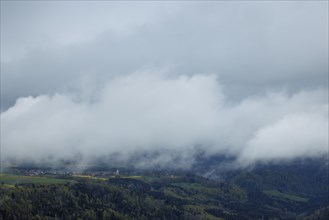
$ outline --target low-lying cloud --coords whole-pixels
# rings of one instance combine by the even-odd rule
[[[250,96],[238,101],[231,101],[227,99],[219,79],[214,75],[209,74],[172,76],[143,72],[139,72],[111,79],[101,88],[85,87],[79,92],[23,97],[18,99],[15,105],[1,113],[1,160],[14,159],[20,161],[54,161],[73,158],[77,155],[84,160],[119,154],[118,160],[128,160],[140,152],[150,153],[154,156],[138,162],[137,166],[173,166],[188,167],[193,164],[195,156],[201,151],[207,155],[216,155],[220,154],[236,158],[237,163],[244,166],[260,161],[286,160],[304,157],[320,157],[328,152],[328,90],[325,88],[313,90],[306,90],[291,94],[284,92],[268,92],[261,96]]]

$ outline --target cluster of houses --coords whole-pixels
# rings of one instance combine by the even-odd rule
[[[11,170],[15,173],[16,173],[28,176],[33,176],[50,175],[71,175],[72,173],[71,171],[57,170],[46,169],[36,168],[12,168]]]
[[[120,176],[119,170],[117,170],[113,172],[113,170],[105,171],[83,171],[61,170],[46,169],[38,168],[29,168],[15,167],[10,169],[15,173],[22,174],[20,175],[33,176],[52,175],[67,175],[82,174],[86,175],[103,177],[110,176]]]

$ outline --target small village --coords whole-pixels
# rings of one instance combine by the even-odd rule
[[[36,168],[13,167],[12,167],[10,169],[12,173],[28,176],[44,176],[48,175],[55,176],[66,176],[81,175],[85,175],[97,177],[99,177],[120,176],[120,173],[118,169],[113,169],[98,171],[86,170],[80,171],[82,170],[76,170],[56,169]]]

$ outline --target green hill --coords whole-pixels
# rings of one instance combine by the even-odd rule
[[[192,175],[161,175],[157,174],[145,176],[133,176],[102,178],[88,178],[82,175],[75,175],[60,179],[53,177],[29,177],[17,175],[1,175],[3,183],[0,187],[0,219],[114,219],[226,219],[297,219],[312,213],[317,209],[321,208],[322,203],[315,208],[311,203],[312,197],[280,191],[276,189],[263,189],[262,186],[268,186],[260,176],[254,177],[245,172],[237,174],[233,177],[237,184],[211,180],[203,177]],[[246,183],[254,182],[256,187],[249,188]]]

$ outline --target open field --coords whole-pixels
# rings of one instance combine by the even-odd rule
[[[76,174],[72,175],[72,177],[83,178],[89,179],[102,180],[106,181],[106,180],[110,179],[117,178],[117,176],[101,177],[89,175],[81,174]],[[141,179],[145,177],[143,176],[139,176],[133,175],[131,176],[120,176],[120,178],[139,179]]]
[[[4,183],[6,185],[11,185],[28,183],[41,184],[58,184],[70,182],[77,182],[73,179],[78,178],[88,179],[95,180],[101,180],[105,181],[109,179],[110,178],[116,178],[115,176],[111,176],[107,178],[88,175],[84,175],[80,174],[72,175],[72,179],[65,179],[57,178],[50,176],[36,176],[18,175],[14,174],[0,173],[0,183]],[[122,178],[142,179],[142,176],[120,176]]]
[[[104,180],[104,181],[108,179],[108,178],[99,177],[88,175],[81,175],[83,174],[79,175],[78,174],[76,175],[72,175],[72,177],[83,178],[89,179]]]
[[[7,174],[1,173],[0,176],[0,182],[9,185],[22,184],[26,183],[43,184],[59,184],[63,183],[72,182],[72,181],[73,180],[56,178],[48,176],[27,176],[21,175]]]
[[[307,202],[308,200],[308,199],[301,197],[300,197],[296,195],[289,194],[280,192],[277,190],[264,190],[266,191],[262,191],[266,194],[270,196],[279,197],[287,199],[298,202]]]

